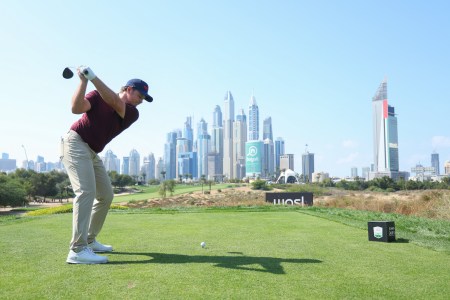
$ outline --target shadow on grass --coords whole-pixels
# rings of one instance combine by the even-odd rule
[[[262,272],[266,272],[276,274],[286,274],[281,264],[282,263],[295,263],[299,264],[312,263],[321,263],[321,260],[313,259],[291,259],[267,257],[237,256],[215,256],[193,255],[172,254],[156,253],[144,253],[122,252],[113,252],[109,254],[119,255],[142,256],[146,256],[150,258],[142,260],[111,261],[107,264],[140,264],[144,263],[153,264],[176,264],[199,263],[206,263],[213,264],[218,267],[240,270],[244,270]],[[259,267],[253,265],[259,265]]]
[[[409,243],[409,239],[399,238],[398,238],[393,242],[398,243]]]

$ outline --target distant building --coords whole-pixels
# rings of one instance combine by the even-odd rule
[[[234,100],[232,95],[230,91],[227,91],[225,97],[224,101],[223,122],[223,170],[224,176],[230,179],[235,178],[235,174],[233,174],[234,167],[233,164],[233,156],[234,158],[233,149],[233,124],[235,120],[234,109]]]
[[[3,158],[4,157],[3,155],[1,160],[0,158],[0,171],[7,172],[11,172],[16,170],[16,161],[15,159]]]
[[[208,180],[212,180],[216,182],[222,182],[223,178],[222,166],[223,168],[221,156],[219,153],[209,153],[208,156],[208,177],[207,175]]]
[[[394,107],[389,105],[388,106],[387,89],[387,80],[383,80],[372,99],[373,136],[374,164],[374,171],[369,174],[369,179],[372,179],[387,176],[395,180],[400,178],[407,179],[409,175],[408,172],[399,172],[399,155],[398,138],[397,119]]]
[[[136,149],[132,149],[130,153],[129,160],[129,175],[133,177],[133,176],[137,176],[136,177],[140,175],[140,155]]]
[[[247,141],[247,119],[245,113],[242,108],[237,116],[236,114],[236,119],[233,125],[233,169],[234,178],[241,179],[245,177],[245,145]]]
[[[280,155],[280,171],[283,171],[289,169],[294,170],[294,154],[282,154],[284,155]]]
[[[275,175],[275,160],[274,145],[272,140],[268,138],[263,141],[264,156],[263,163],[263,177],[268,178]]]
[[[108,149],[105,153],[105,156],[102,158],[103,162],[104,165],[107,172],[114,171],[118,173],[116,174],[120,174],[120,159],[118,159],[116,155],[112,152],[114,151]]]
[[[369,174],[371,170],[371,168],[369,167],[363,167],[362,170],[362,175],[361,177],[365,180],[369,180]]]
[[[450,161],[446,161],[444,165],[444,169],[445,175],[450,175]]]
[[[324,181],[325,179],[329,179],[329,173],[321,172],[315,172],[313,173],[312,174],[312,178],[311,178],[313,183],[320,183]]]
[[[351,170],[351,178],[355,178],[358,177],[358,171],[357,167],[352,167]]]
[[[279,173],[281,169],[280,166],[280,156],[285,154],[285,144],[284,140],[280,137],[278,137],[275,141],[275,170],[278,174]]]
[[[439,176],[440,175],[439,160],[439,154],[437,153],[432,153],[431,156],[431,166],[434,167],[435,171],[435,175]]]
[[[213,114],[213,123],[211,137],[211,146],[210,153],[208,153],[208,177],[211,181],[219,175],[219,173],[221,177],[223,173],[223,145],[224,141],[223,134],[223,126],[222,113],[219,105],[216,105]],[[210,154],[214,155],[214,159],[210,160]],[[214,166],[210,167],[210,162],[211,164],[214,160]]]
[[[248,141],[246,144],[246,156],[245,160],[246,166],[246,177],[251,178],[256,178],[261,177],[263,170],[262,168],[264,156],[263,143],[262,141]]]
[[[166,175],[166,179],[172,179],[177,178],[176,169],[176,153],[177,139],[178,135],[177,131],[172,131],[167,134],[166,142],[164,145],[164,153],[163,157],[165,166]]]
[[[147,182],[152,179],[155,179],[155,171],[156,165],[155,158],[153,153],[151,153],[147,156],[144,156],[143,163],[143,165],[141,169],[141,173],[145,182]]]
[[[161,181],[164,180],[165,180],[165,175],[164,170],[165,166],[164,165],[164,161],[162,157],[159,157],[159,158],[156,164],[155,173],[155,178]]]
[[[126,175],[130,175],[129,170],[130,163],[129,165],[130,160],[129,157],[123,157],[122,161],[122,165],[121,174]]]
[[[180,153],[179,152],[177,162],[178,160],[178,166],[179,174],[182,176],[189,176],[190,179],[198,179],[198,167],[197,156],[197,152],[183,152],[185,153]]]
[[[312,174],[314,173],[314,153],[310,153],[307,151],[303,154],[302,155],[302,172],[304,179],[305,182],[311,182],[312,178]]]
[[[263,120],[263,140],[269,139],[273,141],[272,123],[271,117],[269,117]]]
[[[253,94],[252,95],[250,101],[249,108],[249,112],[248,133],[248,141],[252,141],[259,140],[259,109],[255,98]]]

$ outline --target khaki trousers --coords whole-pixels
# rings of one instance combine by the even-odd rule
[[[113,192],[110,179],[100,158],[82,139],[75,131],[70,130],[61,140],[61,158],[71,183],[74,192],[76,196],[73,202],[73,214],[72,237],[69,249],[79,252],[89,243],[95,240],[96,236],[100,233],[113,198]]]

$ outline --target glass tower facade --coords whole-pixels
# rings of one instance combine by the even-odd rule
[[[374,160],[374,172],[398,172],[399,170],[398,134],[397,123],[397,118],[395,114],[395,110],[393,106],[388,105],[387,94],[387,82],[385,79],[380,85],[375,95],[372,100],[373,116]]]
[[[224,100],[223,125],[223,175],[230,179],[234,179],[233,169],[233,124],[235,119],[234,108],[234,100],[232,95],[230,91],[227,91]]]
[[[440,175],[439,162],[439,154],[437,153],[432,153],[431,156],[431,166],[434,167],[435,173],[435,175]]]
[[[256,99],[252,94],[250,101],[249,107],[248,130],[248,141],[258,140],[259,138],[259,109],[256,103]]]

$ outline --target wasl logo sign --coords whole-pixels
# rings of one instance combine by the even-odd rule
[[[266,193],[266,202],[270,202],[274,204],[275,205],[298,205],[305,206],[303,205],[312,206],[313,204],[313,193],[305,192],[301,192],[303,193]]]
[[[252,163],[257,161],[258,159],[257,157],[258,151],[257,147],[253,146],[251,146],[248,148],[247,161]]]
[[[374,227],[373,226],[374,236],[376,238],[381,239],[383,236],[383,228],[378,226]]]

